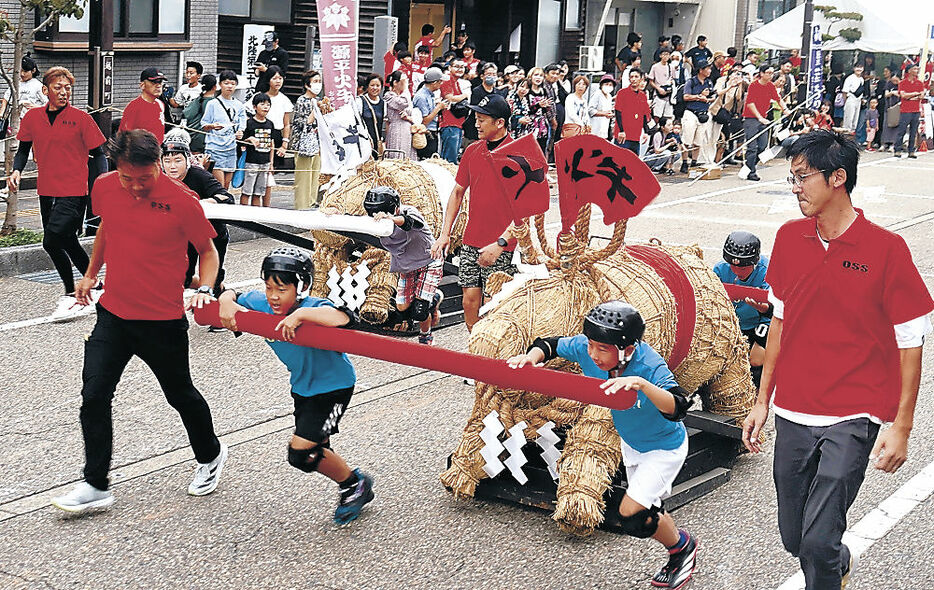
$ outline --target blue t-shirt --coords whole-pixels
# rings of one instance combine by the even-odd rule
[[[710,91],[708,96],[712,96],[714,91],[714,85],[709,76],[702,82],[696,75],[686,82],[684,90],[684,94],[689,95],[701,95],[705,89]],[[696,113],[707,112],[709,107],[709,103],[702,101],[685,101],[686,108]]]
[[[759,261],[752,272],[746,280],[740,280],[726,261],[721,261],[716,264],[713,270],[723,284],[734,284],[743,286],[768,290],[770,287],[766,281],[766,277],[769,260],[767,256],[761,256]],[[742,330],[748,330],[756,328],[759,324],[770,324],[771,318],[758,312],[755,308],[741,301],[733,303]]]
[[[289,371],[292,391],[297,395],[308,397],[351,387],[355,384],[356,378],[354,369],[346,354],[337,352],[302,346],[288,342],[266,339],[267,343]],[[239,296],[236,302],[250,310],[272,314],[272,310],[263,292],[253,291]],[[331,302],[325,299],[313,297],[307,297],[301,300],[300,307],[321,307],[326,306],[335,307]]]
[[[648,452],[654,450],[673,450],[679,448],[686,438],[686,431],[682,422],[668,420],[642,391],[638,391],[636,404],[626,410],[612,410],[614,424],[620,436],[627,445],[640,452]],[[633,356],[620,376],[639,376],[662,389],[666,390],[679,386],[663,358],[645,342],[640,342],[636,346]],[[601,379],[608,379],[608,372],[599,369],[588,354],[588,338],[582,334],[576,336],[559,338],[556,354],[579,364],[584,375]]]

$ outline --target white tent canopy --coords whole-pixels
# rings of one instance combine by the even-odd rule
[[[918,53],[923,45],[928,24],[934,24],[934,2],[920,2],[913,0],[889,0],[882,2],[867,0],[827,0],[839,12],[857,12],[863,15],[863,21],[842,21],[832,25],[829,33],[834,34],[845,28],[858,28],[862,33],[861,38],[853,43],[839,37],[823,44],[824,50],[845,50],[856,49],[868,52],[907,54]],[[746,38],[747,47],[771,50],[788,50],[802,47],[801,37],[804,19],[804,5],[800,5],[782,16],[750,33]],[[831,24],[820,11],[815,10],[813,22],[820,25],[822,33],[827,33]]]

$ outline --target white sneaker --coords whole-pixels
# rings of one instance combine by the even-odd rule
[[[114,495],[108,490],[100,490],[85,482],[81,482],[70,492],[63,496],[56,497],[51,500],[51,504],[56,507],[67,512],[78,513],[97,508],[104,508],[111,505],[114,501]]]
[[[219,454],[214,460],[208,463],[198,465],[193,480],[188,489],[188,494],[196,496],[202,496],[210,494],[216,489],[223,466],[228,454],[228,449],[226,445],[221,443]]]
[[[59,300],[55,310],[50,316],[52,321],[57,323],[70,321],[75,319],[82,315],[86,307],[79,304],[74,296],[68,295],[64,295]]]

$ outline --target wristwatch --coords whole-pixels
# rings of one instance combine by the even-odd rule
[[[508,242],[505,238],[501,237],[498,237],[496,244],[502,248],[506,248],[508,246]]]
[[[198,288],[196,292],[200,294],[206,294],[212,297],[215,297],[214,289],[207,285],[203,285]]]

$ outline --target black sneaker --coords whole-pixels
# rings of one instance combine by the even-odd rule
[[[689,170],[688,163],[686,162],[682,162],[680,169],[681,174],[682,173],[687,173]]]
[[[913,153],[909,153],[907,156],[907,158],[912,159],[917,159],[917,155],[916,155]]]
[[[751,181],[759,181],[761,180],[759,176],[755,173],[750,173],[746,178],[746,180]]]
[[[369,503],[374,499],[374,495],[372,487],[373,479],[358,468],[353,471],[359,480],[352,487],[345,489],[341,489],[339,503],[334,516],[334,521],[339,525],[345,525],[351,522],[357,518],[365,504]]]
[[[689,581],[696,567],[696,556],[699,543],[691,534],[685,533],[689,538],[682,549],[670,554],[669,561],[651,580],[652,586],[674,590],[681,588]]]

